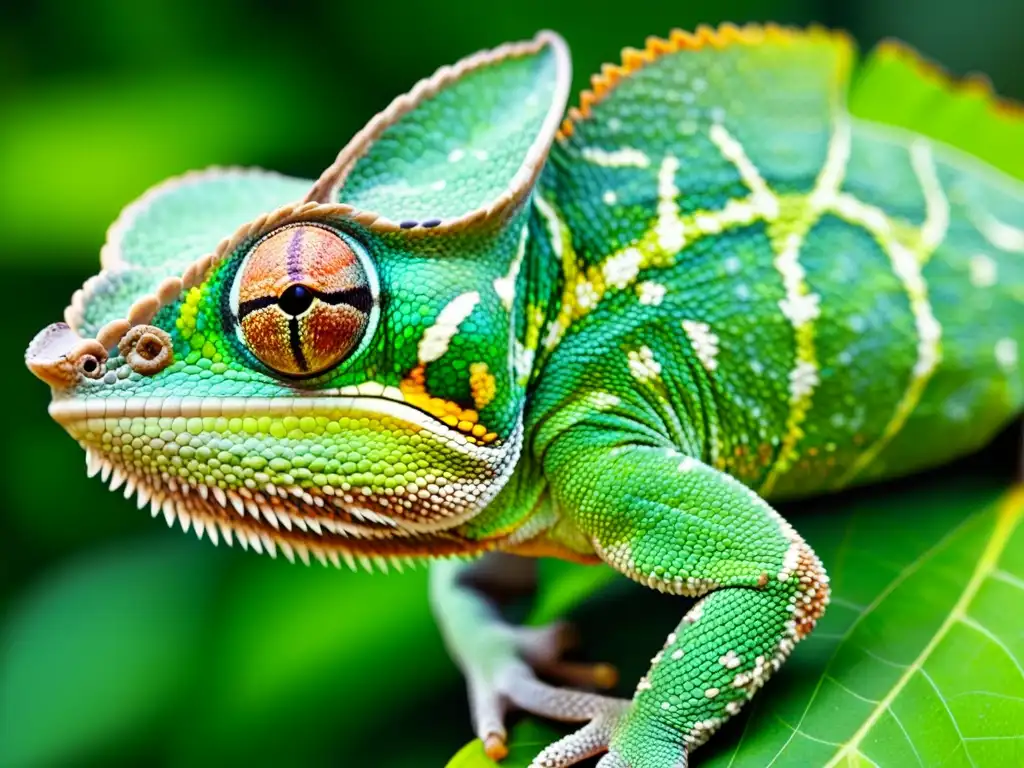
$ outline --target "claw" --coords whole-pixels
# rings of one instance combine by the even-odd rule
[[[536,768],[559,768],[570,765],[607,749],[611,731],[628,705],[628,701],[593,693],[554,686],[538,679],[536,672],[574,685],[607,688],[615,685],[617,674],[608,664],[586,664],[562,661],[559,656],[575,635],[565,623],[540,628],[506,627],[520,656],[506,661],[494,675],[488,678],[469,674],[470,699],[476,734],[484,743],[485,753],[495,761],[507,756],[505,717],[510,706],[542,717],[571,722],[588,722],[582,729],[551,746],[532,765]]]
[[[470,676],[469,683],[470,705],[475,731],[484,744],[486,753],[494,760],[499,760],[506,756],[508,751],[506,746],[507,734],[504,724],[504,720],[507,709],[505,698],[494,687],[477,678]]]
[[[618,673],[614,666],[604,663],[584,663],[565,661],[560,658],[563,653],[579,645],[579,635],[573,626],[566,622],[558,622],[542,627],[515,627],[516,642],[523,659],[541,674],[569,685],[584,688],[611,689],[618,683]]]
[[[492,761],[502,761],[508,754],[508,750],[505,738],[497,734],[491,733],[483,741],[485,753]]]
[[[536,670],[545,676],[575,687],[608,690],[616,686],[619,678],[617,669],[612,665],[605,663],[584,663],[560,661],[545,665],[538,665]]]
[[[582,688],[610,688],[616,684],[617,674],[611,665],[563,661],[562,652],[578,643],[578,636],[569,623],[559,622],[539,627],[512,626],[502,616],[498,605],[483,590],[488,588],[487,558],[471,567],[443,561],[435,565],[431,574],[431,597],[448,649],[464,672],[467,681],[473,729],[491,760],[500,760],[508,754],[505,720],[510,710],[518,708],[532,714],[561,721],[585,723],[581,730],[548,749],[532,764],[538,768],[561,768],[607,750],[612,733],[632,702],[572,688],[562,688],[542,681],[538,675]],[[499,584],[508,584],[508,577],[523,572],[516,559],[503,556]]]

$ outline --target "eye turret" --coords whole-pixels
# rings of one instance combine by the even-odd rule
[[[374,299],[366,266],[343,236],[325,227],[313,224],[299,224],[281,228],[260,240],[245,257],[235,279],[232,306],[241,340],[257,358],[271,369],[288,376],[306,376],[322,372],[340,363],[355,349],[367,331]]]

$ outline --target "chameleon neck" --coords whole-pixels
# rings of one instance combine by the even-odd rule
[[[526,239],[521,264],[515,277],[515,296],[513,326],[513,356],[518,385],[528,391],[526,422],[536,424],[531,415],[531,394],[547,364],[551,351],[564,331],[562,312],[567,275],[572,275],[576,264],[570,233],[542,189],[537,189],[525,213]],[[556,522],[556,514],[547,499],[547,490],[537,457],[529,450],[530,438],[527,437],[525,450],[513,475],[498,497],[476,518],[468,522],[460,531],[467,539],[491,541],[505,549],[515,549],[523,542],[537,539]]]

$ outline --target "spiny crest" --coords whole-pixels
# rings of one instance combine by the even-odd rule
[[[853,50],[850,38],[844,33],[813,25],[804,30],[772,24],[749,24],[741,27],[726,22],[717,28],[701,25],[692,33],[678,29],[672,31],[668,39],[652,36],[647,38],[645,48],[639,49],[628,47],[622,50],[622,64],[604,64],[600,73],[591,77],[591,88],[580,93],[579,106],[570,108],[567,117],[562,123],[558,137],[562,141],[572,136],[576,124],[591,117],[593,107],[607,97],[622,80],[661,58],[670,54],[707,49],[720,49],[733,45],[757,46],[764,44],[791,44],[808,41],[834,44],[844,49]],[[845,81],[852,55],[847,53],[847,61],[838,73],[838,79]]]
[[[134,497],[139,511],[148,506],[152,518],[162,517],[170,528],[179,525],[183,532],[193,531],[200,540],[205,537],[216,546],[223,540],[230,547],[236,542],[244,549],[276,558],[279,552],[292,564],[297,559],[309,567],[313,559],[324,565],[339,568],[344,564],[355,572],[360,565],[366,572],[416,569],[421,560],[414,556],[399,554],[376,554],[371,551],[350,550],[327,538],[336,535],[355,537],[355,533],[323,514],[317,516],[316,509],[328,506],[322,497],[314,497],[298,487],[264,489],[266,495],[243,488],[232,490],[201,484],[193,485],[168,478],[165,488],[156,488],[142,484],[95,449],[86,448],[87,477],[98,477],[113,491],[121,490],[125,500]],[[310,512],[300,514],[276,508],[269,499],[277,496],[286,499],[293,496],[314,509]],[[362,513],[365,523],[391,526],[391,522],[365,509]],[[452,550],[447,556],[473,560],[483,552],[464,553]],[[212,506],[233,514],[215,517],[207,513]],[[443,549],[437,555],[445,556]]]

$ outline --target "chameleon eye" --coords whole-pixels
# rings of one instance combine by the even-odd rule
[[[258,359],[273,370],[291,376],[305,376],[322,372],[340,363],[355,349],[366,332],[374,302],[368,266],[342,236],[325,227],[311,224],[285,226],[260,240],[246,256],[238,271],[232,291],[232,308],[241,340]]]

